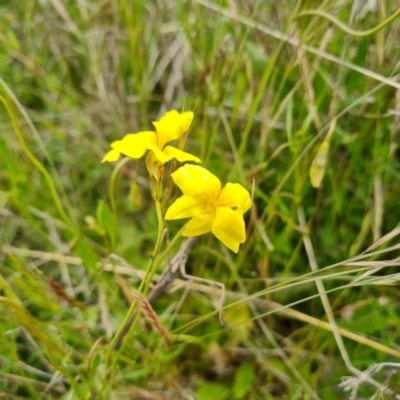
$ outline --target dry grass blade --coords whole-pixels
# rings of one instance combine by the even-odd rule
[[[374,250],[390,240],[399,234],[400,234],[400,227],[397,227],[387,234],[382,237],[366,250],[362,253],[368,253]]]
[[[168,331],[163,327],[158,318],[150,303],[147,298],[137,291],[132,289],[132,294],[145,317],[156,331],[160,333],[169,348],[171,344],[169,337]]]
[[[0,380],[3,379],[7,382],[15,384],[17,383],[22,386],[28,386],[26,387],[32,386],[42,390],[46,388],[48,384],[44,382],[30,378],[25,377],[18,375],[7,373],[0,371]],[[54,394],[61,395],[65,393],[66,391],[65,387],[61,385],[52,385],[51,390]]]
[[[73,21],[69,14],[67,10],[61,1],[57,0],[50,0],[50,1],[60,16],[65,22],[69,29],[74,33],[78,35],[79,35],[79,30],[76,25]]]

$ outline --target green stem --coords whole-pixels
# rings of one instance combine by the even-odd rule
[[[142,292],[143,288],[149,286],[151,279],[154,274],[155,269],[153,267],[154,262],[160,248],[162,239],[164,224],[161,209],[161,204],[158,199],[156,202],[156,207],[158,222],[158,233],[156,243],[146,270],[146,274],[139,287],[139,292]],[[121,340],[121,336],[123,336],[127,334],[134,324],[130,326],[127,332],[125,332],[126,328],[130,323],[131,318],[135,312],[136,305],[136,301],[132,301],[132,302],[123,322],[118,329],[111,342],[108,347],[106,358],[106,363],[107,369],[110,365],[112,353],[114,348],[117,341]],[[123,346],[118,350],[121,351]]]
[[[159,263],[157,263],[153,266],[155,260],[160,248],[164,229],[164,221],[162,216],[161,203],[158,199],[156,202],[156,209],[158,221],[158,232],[156,244],[146,271],[146,274],[140,285],[138,290],[146,296],[148,292],[151,281],[155,273]]]
[[[174,237],[168,245],[162,254],[157,260],[151,267],[151,270],[148,270],[149,272],[143,280],[139,290],[139,292],[141,288],[144,281],[145,285],[143,292],[144,295],[147,296],[149,291],[149,287],[152,280],[157,270],[161,263],[170,252],[172,248],[179,238],[180,238],[185,226],[174,236]]]
[[[162,262],[170,252],[172,248],[176,243],[181,236],[182,236],[182,232],[183,232],[186,226],[186,223],[177,233],[167,246],[166,248],[157,260],[157,261],[154,266],[154,272],[151,278],[155,275],[154,274]]]

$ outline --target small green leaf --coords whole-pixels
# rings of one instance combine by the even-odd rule
[[[227,398],[228,392],[228,387],[220,383],[203,383],[196,391],[197,399],[200,400],[209,400],[214,399],[223,400]]]
[[[330,141],[334,132],[336,125],[336,119],[332,119],[329,131],[326,137],[320,146],[314,159],[311,165],[309,175],[310,173],[310,179],[311,183],[314,188],[320,188],[324,177],[327,165],[329,149],[330,147]]]
[[[253,365],[249,363],[242,363],[237,369],[235,375],[235,379],[233,389],[234,397],[238,399],[242,399],[250,390],[252,387],[254,380],[256,376]]]
[[[310,179],[311,183],[314,188],[320,188],[323,178],[325,174],[327,163],[329,148],[329,140],[325,140],[320,146],[316,155],[311,165],[310,172]]]
[[[84,237],[80,236],[75,242],[73,248],[73,253],[80,258],[81,258],[83,265],[89,268],[97,269],[97,263],[99,259],[98,255],[88,243]]]
[[[7,44],[14,50],[20,50],[20,45],[16,36],[13,31],[11,29],[6,32],[7,40],[8,38],[8,42]]]

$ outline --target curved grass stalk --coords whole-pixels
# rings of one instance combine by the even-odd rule
[[[374,34],[378,32],[384,28],[397,18],[400,14],[400,7],[397,11],[388,18],[373,28],[363,31],[354,30],[345,24],[335,17],[328,13],[320,10],[311,10],[303,11],[294,18],[299,18],[303,16],[318,16],[326,19],[333,23],[333,24],[344,32],[352,36],[357,37],[366,37]]]

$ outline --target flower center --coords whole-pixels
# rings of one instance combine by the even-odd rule
[[[204,208],[206,213],[215,214],[215,212],[216,206],[212,200],[207,200],[204,205]]]

